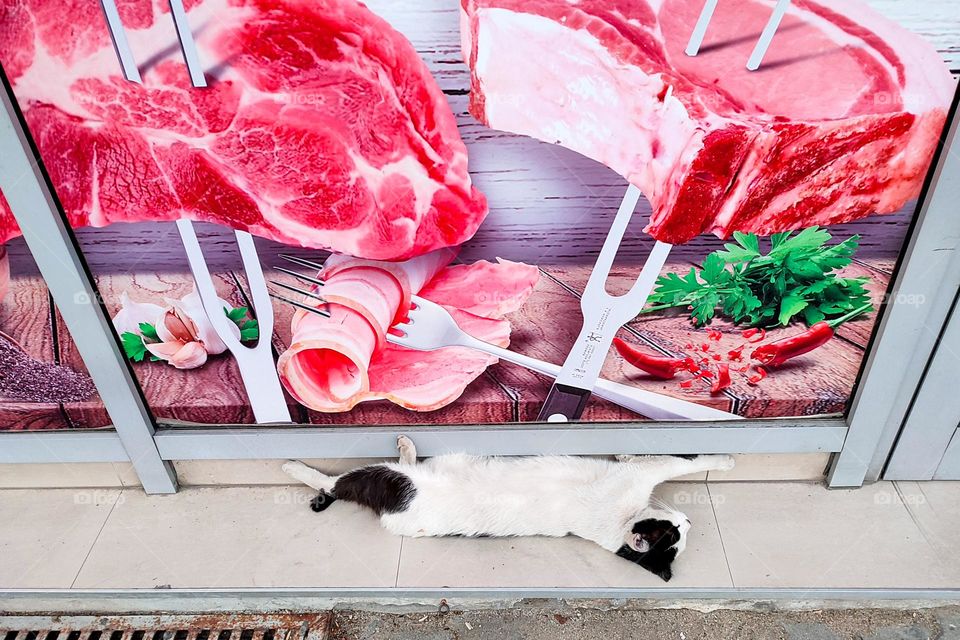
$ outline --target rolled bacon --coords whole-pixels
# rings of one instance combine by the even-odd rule
[[[510,326],[503,316],[519,308],[536,285],[539,273],[536,267],[504,260],[449,266],[456,253],[450,250],[438,250],[401,263],[387,263],[333,255],[325,263],[322,275],[329,319],[298,309],[291,322],[293,337],[290,347],[278,359],[278,374],[290,394],[306,407],[323,412],[346,412],[360,402],[384,398],[411,410],[435,411],[460,397],[467,385],[497,359],[466,348],[445,348],[430,352],[415,351],[387,343],[387,330],[406,315],[412,295],[418,294],[447,308],[464,330],[478,338],[505,347],[509,344]]]

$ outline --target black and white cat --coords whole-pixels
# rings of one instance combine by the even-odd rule
[[[734,459],[729,455],[675,456],[619,456],[616,462],[593,458],[543,456],[533,457],[480,457],[463,454],[442,455],[417,463],[414,443],[405,436],[398,437],[399,463],[384,463],[358,468],[335,478],[292,460],[282,466],[287,474],[320,492],[311,507],[320,512],[335,500],[343,500],[369,507],[379,515],[382,526],[393,534],[412,537],[460,535],[465,536],[581,536],[669,581],[672,576],[671,563],[684,550],[691,523],[683,514],[651,496],[657,484],[688,474],[734,468]]]

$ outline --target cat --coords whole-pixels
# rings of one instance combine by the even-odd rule
[[[380,463],[359,468],[338,476],[328,476],[295,460],[283,464],[284,472],[321,493],[310,504],[315,511],[322,511],[336,500],[350,501],[374,510],[386,531],[403,536],[565,536],[570,534],[585,538],[669,581],[674,560],[684,549],[691,524],[685,515],[652,496],[653,488],[665,481],[693,473],[734,468],[734,459],[727,455],[673,456],[618,456],[616,461],[593,458],[554,456],[512,457],[484,457],[461,454],[440,455],[418,463],[414,443],[404,435],[398,437],[399,463]]]

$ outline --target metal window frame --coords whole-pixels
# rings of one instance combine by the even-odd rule
[[[885,304],[847,416],[782,418],[728,422],[643,422],[612,424],[582,423],[559,429],[522,424],[490,425],[364,425],[331,428],[325,427],[155,424],[139,386],[123,354],[94,283],[22,117],[5,76],[0,72],[4,89],[0,128],[0,183],[56,303],[99,390],[117,432],[46,432],[26,434],[0,433],[0,462],[107,461],[130,459],[147,493],[175,492],[176,478],[170,461],[182,459],[233,459],[309,457],[394,457],[396,432],[416,433],[418,449],[427,456],[454,450],[507,455],[551,453],[585,454],[730,452],[735,453],[768,453],[835,452],[828,479],[832,487],[854,487],[878,479],[930,357],[960,281],[960,216],[954,215],[954,204],[960,202],[960,156],[956,149],[957,101],[955,97],[948,126],[923,191],[910,238],[891,289],[896,296],[923,296],[924,304]],[[943,286],[953,294],[936,296]]]

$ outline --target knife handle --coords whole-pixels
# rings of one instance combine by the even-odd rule
[[[557,383],[552,386],[538,417],[538,421],[547,422],[565,422],[573,420],[577,420],[581,417],[591,393],[589,390]]]

